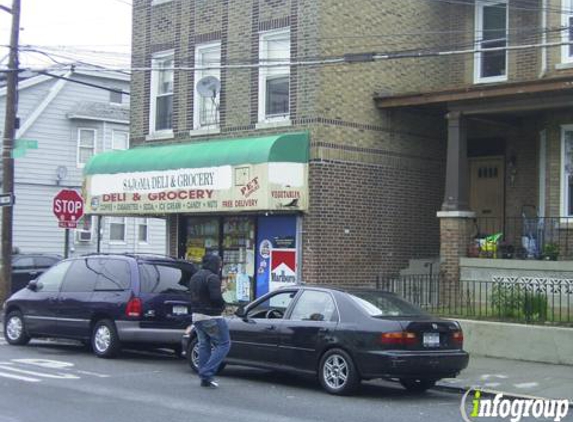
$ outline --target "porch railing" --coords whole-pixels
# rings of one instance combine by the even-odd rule
[[[521,217],[508,217],[503,219],[483,217],[475,218],[475,227],[472,240],[468,250],[468,257],[502,258],[507,259],[535,259],[558,260],[573,260],[573,217],[537,217],[525,215]]]
[[[376,284],[377,289],[393,292],[433,314],[451,317],[532,324],[551,324],[567,326],[573,326],[573,280],[560,279],[532,279],[481,281],[462,281],[454,286],[445,285],[440,274],[429,275],[380,278]]]

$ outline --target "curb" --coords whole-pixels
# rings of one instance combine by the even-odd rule
[[[479,389],[482,395],[490,396],[492,397],[502,393],[504,397],[512,399],[519,399],[542,400],[555,400],[548,398],[515,393],[508,392],[497,390],[487,389],[481,388],[474,386],[459,386],[461,387],[440,384],[436,384],[436,386],[432,389],[436,390],[450,393],[454,393],[463,394],[469,390],[474,390]],[[568,399],[569,404],[568,407],[573,410],[573,400]]]

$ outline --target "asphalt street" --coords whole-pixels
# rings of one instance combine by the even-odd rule
[[[0,422],[26,422],[139,421],[187,421],[228,420],[239,422],[391,421],[395,422],[434,421],[461,421],[460,409],[461,395],[432,390],[424,395],[410,395],[397,385],[379,382],[365,383],[357,394],[351,397],[337,397],[326,394],[314,381],[288,375],[239,367],[228,367],[219,378],[221,388],[214,390],[201,388],[197,378],[183,361],[169,352],[124,351],[120,358],[112,360],[99,359],[77,343],[34,340],[27,346],[9,346],[0,336]]]

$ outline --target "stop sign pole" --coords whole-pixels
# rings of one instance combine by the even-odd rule
[[[65,228],[65,234],[64,257],[67,258],[69,249],[69,229],[75,229],[79,220],[80,220],[84,213],[84,203],[83,199],[75,190],[63,189],[54,196],[53,203],[53,214],[57,217],[59,227]]]

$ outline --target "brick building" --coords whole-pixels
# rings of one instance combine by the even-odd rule
[[[540,198],[538,141],[543,138],[545,208],[549,214],[559,211],[560,139],[567,134],[566,96],[570,87],[570,54],[557,27],[568,26],[569,6],[553,0],[466,1],[398,0],[317,1],[313,0],[133,0],[133,24],[131,138],[135,155],[102,157],[86,171],[94,213],[166,215],[172,254],[194,259],[209,249],[224,255],[224,274],[233,284],[230,300],[255,296],[270,288],[267,280],[370,284],[381,274],[391,274],[406,266],[408,259],[439,256],[441,228],[443,268],[452,279],[459,276],[459,257],[466,252],[473,223],[467,161],[477,157],[477,171],[503,182],[495,198],[478,196],[476,200],[504,204],[495,216],[501,220]],[[185,165],[171,157],[201,157],[189,169],[215,169],[222,184],[211,193],[186,190],[185,200],[194,195],[195,203],[160,194],[162,174],[167,183],[186,175],[172,172]],[[116,196],[102,176],[124,175],[126,197]],[[491,51],[471,53],[475,46]],[[138,175],[153,170],[146,181]],[[524,46],[506,52],[506,46]],[[98,183],[99,194],[90,191]],[[264,157],[254,157],[258,148]],[[555,47],[538,47],[553,42]]]

